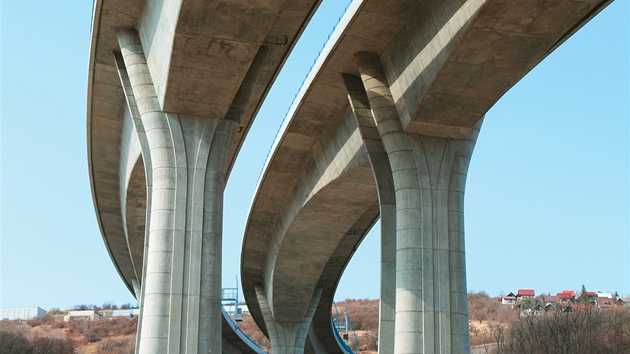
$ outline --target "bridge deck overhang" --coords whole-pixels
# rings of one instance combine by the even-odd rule
[[[353,3],[314,66],[292,107],[266,166],[251,207],[242,250],[242,278],[245,298],[258,325],[264,330],[264,323],[254,290],[255,284],[263,284],[269,293],[270,306],[278,308],[279,317],[298,316],[305,311],[311,290],[320,285],[325,288],[313,324],[319,340],[331,340],[330,305],[341,273],[364,235],[378,216],[377,193],[372,189],[371,199],[362,200],[363,207],[353,209],[354,199],[350,193],[339,193],[331,200],[315,196],[326,191],[324,184],[332,186],[345,180],[352,165],[338,165],[340,159],[328,159],[331,166],[315,163],[324,152],[334,156],[350,155],[358,147],[333,139],[349,139],[357,128],[347,119],[349,114],[347,92],[341,74],[360,76],[354,55],[364,51],[376,53],[380,58],[404,129],[407,133],[457,139],[463,138],[505,92],[611,1],[598,1],[472,0],[466,1],[364,0]],[[308,240],[315,236],[301,226],[305,218],[322,230],[346,235],[331,241],[339,245],[352,243],[353,247],[330,247],[322,238],[320,247]],[[316,212],[329,207],[333,210],[348,209],[347,221],[369,220],[357,238],[348,223],[340,225],[337,214]],[[373,178],[371,168],[359,168],[352,172],[352,178],[366,181]],[[316,268],[303,272],[302,260],[318,257]],[[298,282],[288,269],[306,277]],[[328,169],[335,169],[336,174],[324,176]],[[309,247],[297,247],[302,243]]]
[[[273,81],[308,21],[321,1],[281,0],[238,1],[170,0],[155,1],[133,0],[96,0],[94,6],[94,13],[89,63],[87,121],[88,162],[93,198],[99,224],[104,241],[117,270],[130,291],[135,294],[134,282],[141,283],[138,270],[143,252],[137,248],[144,246],[144,242],[128,242],[127,229],[139,234],[144,227],[144,217],[127,218],[125,210],[126,198],[147,195],[138,188],[146,188],[140,168],[126,168],[142,162],[141,155],[128,149],[136,142],[134,137],[124,133],[125,120],[131,119],[113,53],[120,51],[116,31],[122,28],[135,28],[139,33],[160,104],[165,112],[211,118],[223,118],[228,111],[259,48],[265,46],[268,52],[250,98],[245,104],[239,128],[229,152],[228,175],[243,140]],[[146,214],[146,206],[136,204],[134,215]]]

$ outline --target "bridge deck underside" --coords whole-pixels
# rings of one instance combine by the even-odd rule
[[[313,288],[322,286],[325,291],[312,324],[316,338],[308,337],[312,341],[334,343],[330,322],[330,304],[343,269],[364,235],[378,216],[378,201],[370,165],[351,170],[358,165],[352,158],[342,159],[334,157],[366,152],[351,139],[359,133],[349,114],[347,92],[341,74],[359,76],[354,54],[363,51],[377,53],[381,59],[401,121],[407,133],[462,139],[504,93],[593,16],[603,9],[610,1],[558,1],[547,3],[532,0],[462,1],[401,1],[365,0],[350,9],[319,59],[294,105],[261,180],[250,212],[242,253],[242,278],[245,296],[252,314],[261,328],[265,328],[254,290],[255,284],[263,284],[280,318],[304,314]],[[365,181],[365,189],[355,195],[334,188],[348,180]],[[351,224],[364,219],[363,228]],[[304,228],[304,220],[308,220],[309,226]]]

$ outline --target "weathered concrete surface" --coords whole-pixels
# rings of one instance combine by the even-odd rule
[[[138,256],[132,254],[132,259],[141,263],[133,265],[140,270],[137,274],[141,275],[144,245],[144,230],[146,209],[147,201],[147,192],[152,190],[151,186],[146,186],[148,180],[145,176],[144,167],[139,140],[140,134],[136,131],[129,114],[126,114],[123,132],[123,150],[128,151],[122,156],[121,175],[126,176],[124,186],[130,186],[121,192],[121,200],[126,211],[125,215],[129,225],[133,226],[138,230],[126,229],[130,252],[139,252]],[[224,311],[221,320],[222,353],[262,353],[264,351],[238,330]],[[134,285],[135,294],[140,294],[140,290]],[[138,124],[139,129],[144,129],[142,124]],[[150,166],[150,159],[145,163]],[[148,174],[152,172],[149,167]],[[141,347],[138,342],[137,348]],[[147,247],[145,252],[149,252]]]
[[[389,158],[381,140],[364,86],[360,79],[347,75],[343,75],[344,80],[348,94],[348,99],[358,128],[360,132],[367,151],[377,188],[379,200],[379,210],[381,225],[381,254],[379,320],[379,351],[383,353],[394,353],[396,294],[396,198],[392,170]]]
[[[395,353],[429,353],[470,352],[464,246],[463,210],[466,175],[481,122],[462,139],[455,139],[408,134],[404,132],[378,57],[375,53],[359,52],[355,55],[373,118],[391,166],[396,200],[396,290]]]
[[[257,196],[265,199],[265,210],[261,210],[256,219],[250,219],[248,233],[255,234],[256,238],[249,238],[244,242],[241,268],[244,293],[251,311],[262,317],[261,306],[268,307],[268,314],[264,316],[277,324],[300,322],[307,316],[307,308],[314,306],[321,308],[326,319],[322,324],[331,334],[330,308],[336,285],[347,260],[347,254],[354,250],[361,238],[374,223],[378,204],[373,200],[376,196],[372,177],[360,136],[353,126],[352,119],[348,113],[345,118],[337,121],[336,135],[324,134],[313,151],[300,151],[289,148],[280,152],[274,177],[274,181],[267,192]],[[310,173],[297,177],[288,178],[289,167],[284,163],[285,159],[295,159],[292,166],[305,165]],[[252,303],[250,296],[257,296],[264,291],[266,296],[264,304]],[[353,198],[351,205],[336,203],[341,194]],[[367,201],[373,205],[373,210],[367,217],[356,211],[365,209]],[[322,294],[317,303],[313,303],[312,298],[317,288]],[[332,221],[326,225],[319,224],[321,217]],[[343,155],[337,153],[342,147],[334,144],[346,145]],[[284,235],[282,239],[271,239],[276,233]],[[265,321],[260,321],[259,325],[266,331]],[[313,112],[312,119],[318,119],[318,112]],[[275,265],[266,269],[265,264]],[[348,235],[353,242],[347,243]],[[272,337],[272,348],[276,347]]]
[[[251,209],[242,252],[242,277],[245,296],[259,325],[264,329],[264,322],[253,290],[255,286],[264,286],[272,313],[282,318],[303,318],[311,297],[333,264],[346,264],[354,250],[336,248],[351,234],[357,245],[363,235],[355,237],[355,230],[367,231],[370,227],[354,228],[348,220],[374,220],[378,215],[377,196],[371,167],[354,171],[353,166],[367,166],[344,156],[366,154],[354,137],[358,132],[356,122],[347,120],[350,112],[343,74],[360,77],[354,54],[365,51],[375,53],[380,61],[403,132],[418,141],[437,139],[464,139],[492,105],[521,78],[580,27],[605,7],[610,1],[469,0],[425,1],[401,0],[365,0],[354,2],[309,76],[292,109],[264,173]],[[329,307],[319,306],[314,316],[309,338],[318,348],[323,343],[335,343],[330,328]],[[467,323],[462,305],[457,305],[456,334],[461,334],[461,323]],[[362,182],[335,189],[351,172],[353,180]],[[325,304],[326,294],[335,290],[337,279],[324,289],[320,304]],[[334,200],[318,197],[329,188],[334,189]],[[463,247],[458,262],[458,269],[465,270]],[[456,290],[465,293],[465,278],[463,290],[459,281]],[[439,337],[443,335],[439,325],[434,332]],[[455,348],[467,349],[457,341]],[[303,226],[305,220],[316,228]],[[439,351],[449,352],[448,345]],[[355,206],[358,200],[364,207]]]
[[[378,54],[403,129],[407,134],[457,139],[464,138],[492,104],[532,68],[610,1],[562,0],[551,1],[481,0],[460,1],[367,0],[354,3],[302,92],[267,169],[252,209],[243,252],[243,278],[246,297],[260,326],[265,329],[259,306],[254,304],[256,285],[264,288],[273,321],[280,323],[302,322],[310,316],[307,309],[317,306],[308,332],[314,347],[335,350],[329,317],[330,305],[338,279],[359,241],[379,216],[377,194],[366,150],[349,107],[342,74],[360,76],[353,55],[364,50]],[[226,177],[252,120],[280,66],[319,1],[288,0],[230,1],[175,0],[145,1],[96,0],[89,78],[88,109],[88,154],[93,195],[100,226],[110,255],[127,286],[142,297],[148,261],[147,233],[154,224],[143,210],[167,203],[154,197],[155,161],[149,159],[147,131],[137,125],[133,104],[128,104],[113,53],[120,50],[115,29],[135,28],[139,34],[160,113],[220,120],[239,109],[240,125],[226,150]],[[249,99],[241,105],[234,102],[250,66],[262,45],[270,49]],[[319,301],[312,295],[321,291]]]
[[[222,198],[224,185],[241,143],[274,78],[319,1],[285,0],[235,1],[127,1],[104,0],[95,2],[88,95],[88,154],[93,195],[100,227],[108,250],[122,278],[142,304],[139,349],[144,352],[198,352],[221,351],[221,330],[220,299]]]
[[[123,116],[129,113],[112,53],[120,50],[115,33],[116,28],[135,28],[150,16],[145,11],[157,11],[156,6],[160,7],[166,18],[161,23],[173,21],[171,12],[182,6],[176,1],[153,2],[145,7],[144,1],[136,0],[127,1],[101,0],[95,2],[89,70],[88,93],[88,156],[93,195],[100,227],[109,252],[121,276],[129,288],[133,290],[132,281],[136,277],[125,239],[125,223],[120,211],[119,190],[124,187],[119,177],[119,169],[123,145]],[[252,43],[251,32],[264,32],[264,38],[257,45],[268,43],[269,53],[260,78],[246,107],[241,124],[229,152],[229,167],[233,164],[237,152],[254,116],[288,54],[320,1],[289,0],[285,1],[251,1],[247,3],[234,0],[232,8],[238,4],[244,8],[243,13],[248,16],[232,18],[233,22],[249,23],[259,28],[250,27],[243,35],[242,43]],[[151,72],[153,76],[161,76],[168,67],[153,62],[176,54],[169,52],[161,56],[158,47],[147,50],[149,65],[162,68]],[[270,26],[262,26],[255,11],[247,10],[248,5],[254,8],[266,7],[275,8],[276,14]],[[225,28],[215,28],[213,32],[209,30],[203,33],[209,42],[214,37],[219,44],[225,35]],[[187,86],[179,87],[178,92],[196,92],[200,86],[211,86],[215,85],[193,81]],[[189,5],[194,6],[198,16],[209,16],[210,12],[199,7],[206,2],[198,1]],[[161,37],[157,34],[149,35],[149,29],[140,28],[141,37],[151,38],[156,43]],[[203,20],[195,17],[182,17],[187,11],[188,1],[180,15],[184,23],[188,21],[198,22]],[[230,96],[230,102],[239,86],[229,90],[216,90],[223,96]],[[224,58],[233,50],[232,46],[223,46]],[[184,113],[190,111],[173,109],[168,112]],[[230,3],[223,1],[209,5],[226,4]],[[221,17],[221,11],[212,16]],[[189,65],[202,65],[191,61]],[[198,51],[205,51],[204,47],[199,47]],[[201,61],[205,61],[204,57],[197,57]],[[208,113],[200,116],[212,116]],[[167,42],[163,47],[169,47]]]
[[[151,192],[150,223],[141,294],[142,312],[139,324],[139,345],[137,351],[141,353],[170,352],[205,352],[220,351],[221,345],[221,272],[221,246],[223,195],[227,153],[238,122],[231,119],[205,118],[164,113],[161,109],[138,34],[134,29],[118,29],[117,34],[125,70],[119,69],[126,96],[133,102],[132,116],[139,117],[147,138],[149,153],[143,157],[151,161],[152,187]]]

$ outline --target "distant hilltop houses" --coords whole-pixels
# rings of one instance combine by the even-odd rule
[[[129,309],[107,310],[96,310],[92,309],[88,310],[69,310],[62,314],[51,316],[55,320],[62,320],[66,321],[75,320],[86,320],[91,321],[104,318],[125,317],[134,317],[139,315],[140,310],[137,308],[133,308]],[[3,321],[18,320],[24,320],[41,319],[48,313],[43,309],[37,306],[31,307],[23,307],[1,308],[0,313]]]
[[[501,304],[520,310],[520,316],[541,315],[551,310],[574,311],[589,308],[603,309],[626,306],[630,308],[630,296],[623,297],[607,292],[600,292],[588,291],[583,287],[580,293],[570,290],[565,290],[552,295],[550,293],[537,295],[534,289],[519,289],[516,294],[512,292],[499,298]],[[55,320],[85,320],[89,321],[119,317],[134,317],[139,316],[140,310],[137,306],[125,309],[91,309],[83,308],[75,310],[61,311],[51,317]],[[22,320],[41,319],[47,314],[46,310],[36,306],[22,307],[0,308],[1,320]],[[223,304],[223,309],[236,321],[240,320],[239,315],[244,314],[250,314],[246,304],[235,301]]]
[[[105,318],[126,317],[132,318],[139,315],[140,311],[138,308],[134,308],[130,309],[106,310],[71,310],[63,317],[64,321],[77,320],[84,320],[91,321]]]
[[[52,319],[65,321],[78,320],[92,321],[96,320],[121,317],[128,317],[132,318],[140,315],[140,308],[135,308],[110,310],[112,309],[98,310],[92,309],[70,310],[64,311],[52,316]],[[47,311],[37,306],[31,307],[0,308],[0,312],[3,321],[18,320],[23,320],[42,319],[47,313]],[[238,320],[238,315],[246,314],[250,314],[246,304],[240,304],[236,305],[223,305],[226,312]]]
[[[511,292],[500,299],[502,304],[514,308],[519,308],[522,316],[537,315],[541,315],[551,310],[558,310],[567,311],[582,310],[588,308],[592,308],[605,309],[620,306],[630,306],[630,297],[620,297],[613,293],[588,291],[583,287],[579,294],[572,290],[566,290],[559,292],[555,295],[547,294],[536,295],[534,289],[519,289],[516,294]]]

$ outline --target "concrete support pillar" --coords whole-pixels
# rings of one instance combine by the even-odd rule
[[[142,282],[141,301],[143,307],[138,353],[221,353],[221,244],[223,199],[228,151],[239,123],[233,120],[178,116],[161,110],[138,35],[134,30],[127,30],[117,32],[122,56],[129,79],[132,94],[137,106],[129,109],[137,109],[149,146],[149,157],[152,169],[151,208],[149,216],[148,248],[144,262],[145,276]]]
[[[143,262],[147,259],[148,245],[150,226],[150,216],[152,189],[152,170],[149,145],[139,112],[127,70],[124,61],[120,52],[114,52],[114,59],[130,113],[132,118],[138,140],[140,144],[146,180],[146,193],[147,197],[146,204],[145,229],[143,255]],[[138,299],[138,303],[140,307],[140,318],[142,318],[144,307],[142,303],[143,297],[143,289],[141,281],[146,278],[146,267],[141,266],[142,270],[140,274],[136,274],[136,279],[133,284],[135,297]],[[136,348],[140,347],[140,336],[136,336]],[[139,320],[138,325],[137,333],[142,333],[141,328],[142,322]],[[122,196],[121,203],[126,203]]]
[[[464,246],[463,205],[466,174],[481,122],[471,129],[466,138],[460,140],[405,134],[377,54],[361,52],[355,55],[376,125],[391,166],[396,198],[396,280],[395,353],[470,353]]]
[[[265,291],[262,285],[255,286],[257,299],[261,309],[267,329],[272,351],[273,354],[303,354],[308,333],[315,312],[322,294],[322,288],[316,288],[312,296],[308,307],[303,318],[297,318],[291,321],[279,321],[275,319]]]
[[[379,342],[378,349],[379,353],[394,353],[394,336],[396,277],[396,202],[391,167],[386,153],[377,130],[376,125],[363,84],[360,79],[347,75],[343,76],[348,94],[349,103],[367,151],[377,187],[379,200],[381,231],[381,259],[379,325]]]

